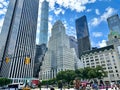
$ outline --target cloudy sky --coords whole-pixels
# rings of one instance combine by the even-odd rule
[[[106,19],[112,15],[117,14],[119,14],[120,16],[120,0],[47,0],[49,3],[49,35],[50,37],[52,25],[54,24],[56,20],[62,20],[66,28],[66,32],[70,37],[71,35],[76,37],[75,22],[76,19],[84,15],[88,16],[87,17],[88,24],[90,36],[90,38],[92,46],[97,47],[102,47],[106,45],[105,43],[108,38],[109,31],[108,26],[106,20]],[[10,0],[0,0],[0,29],[1,29],[4,18],[4,16],[6,12],[9,1]],[[39,31],[40,23],[40,16],[41,2],[44,0],[40,0],[39,14],[38,23],[37,37],[36,41],[38,42]]]

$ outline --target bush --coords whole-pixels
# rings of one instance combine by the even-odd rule
[[[0,86],[2,86],[10,84],[12,81],[11,79],[5,78],[0,78]]]

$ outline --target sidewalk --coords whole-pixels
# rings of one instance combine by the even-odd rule
[[[50,88],[46,89],[48,88],[41,88],[41,89],[42,90],[50,90]],[[71,89],[61,89],[64,90],[74,90],[74,88],[69,88]],[[33,90],[40,90],[39,88],[35,88],[37,89],[30,89]],[[116,90],[114,89],[110,89],[110,87],[108,90]],[[107,89],[98,89],[101,90],[105,90]],[[61,90],[59,89],[54,89],[57,90]]]

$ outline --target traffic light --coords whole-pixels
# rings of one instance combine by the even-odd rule
[[[31,58],[30,57],[26,57],[24,62],[26,63],[24,64],[30,64],[31,60]]]
[[[6,57],[5,60],[6,63],[9,63],[10,62],[10,58],[8,57]]]

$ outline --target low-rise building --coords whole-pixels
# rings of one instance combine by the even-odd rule
[[[119,61],[120,63],[119,59],[120,60],[117,53],[115,48],[114,45],[109,45],[111,46],[108,46],[101,48],[88,51],[84,52],[81,57],[81,61],[83,62],[85,68],[86,67],[94,67],[98,66],[98,65],[103,67],[104,70],[108,73],[108,77],[104,77],[103,80],[104,81],[111,81],[109,82],[114,81],[120,81],[120,66]]]

